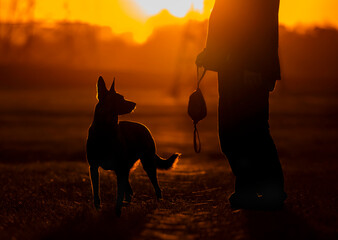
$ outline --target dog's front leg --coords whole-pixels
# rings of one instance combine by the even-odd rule
[[[118,185],[117,194],[116,210],[116,214],[119,216],[121,216],[121,211],[123,203],[124,195],[126,191],[127,184],[128,178],[128,174],[124,173],[120,173],[118,174],[117,175],[117,187]]]
[[[92,167],[91,165],[90,169],[90,173],[92,186],[92,191],[93,195],[94,203],[95,208],[98,209],[100,208],[100,204],[99,187],[99,174],[98,167]]]

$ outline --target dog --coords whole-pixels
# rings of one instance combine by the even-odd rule
[[[161,169],[166,170],[172,168],[178,160],[180,154],[176,153],[166,160],[160,157],[156,153],[156,149],[154,140],[148,128],[142,124],[129,121],[118,121],[118,116],[130,113],[135,109],[136,103],[125,100],[123,96],[119,94],[115,91],[115,77],[109,92],[102,77],[99,77],[97,84],[97,96],[98,102],[95,108],[94,117],[93,121],[89,129],[86,147],[88,161],[91,181],[94,205],[98,210],[100,207],[99,184],[99,173],[98,168],[100,167],[106,170],[110,170],[114,171],[117,177],[117,189],[116,214],[120,217],[122,207],[123,199],[130,203],[133,192],[129,182],[129,173],[136,161],[140,159],[141,163],[153,186],[158,199],[162,199],[162,194],[157,179],[157,169]]]

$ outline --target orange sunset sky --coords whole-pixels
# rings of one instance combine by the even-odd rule
[[[132,33],[134,39],[138,42],[144,42],[155,27],[171,24],[183,23],[191,19],[196,20],[204,20],[209,17],[213,5],[215,0],[95,0],[29,0],[0,0],[0,21],[25,21],[29,20],[40,21],[51,23],[62,20],[84,22],[99,25],[110,26],[115,34]],[[280,22],[290,27],[302,25],[308,26],[315,25],[325,25],[338,26],[338,0],[281,0],[280,17]],[[27,5],[32,4],[31,10],[27,12]],[[17,9],[14,15],[11,11],[13,6]],[[13,3],[17,3],[16,7]]]
[[[134,38],[137,42],[141,42],[145,41],[155,27],[171,24],[183,23],[191,19],[196,20],[204,20],[209,17],[213,5],[215,0],[95,0],[31,0],[0,0],[0,21],[25,21],[29,20],[42,21],[47,23],[51,23],[62,20],[73,21],[79,21],[99,25],[110,26],[115,34],[132,33]],[[329,25],[338,26],[338,0],[281,0],[280,17],[280,22],[290,27],[301,25]],[[17,3],[16,9],[20,9],[14,15],[11,11],[11,6],[13,9],[13,3]],[[27,5],[32,4],[31,11],[27,13]]]
[[[113,32],[117,34],[132,33],[134,40],[138,42],[144,42],[150,35],[153,29],[159,26],[183,23],[191,19],[196,20],[204,20],[209,17],[214,1],[215,0],[95,0],[19,0],[0,0],[0,20],[4,22],[9,21],[41,21],[50,24],[54,22],[63,20],[84,22],[97,25],[110,26]],[[291,27],[302,25],[306,26],[317,25],[323,26],[324,25],[338,26],[338,0],[281,0],[280,17],[280,22],[285,25]],[[15,14],[11,9],[16,8]]]

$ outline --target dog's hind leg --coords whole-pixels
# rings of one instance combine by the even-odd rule
[[[156,196],[159,199],[163,198],[162,197],[162,193],[158,183],[156,169],[155,167],[150,169],[144,170],[146,171],[149,178],[155,190]]]
[[[160,199],[162,198],[162,193],[158,183],[156,169],[156,165],[153,157],[148,157],[144,158],[141,158],[141,162],[143,167],[147,174],[154,188],[157,198]]]
[[[92,187],[92,191],[94,200],[94,205],[96,209],[98,209],[100,208],[100,204],[99,187],[99,176],[98,167],[94,167],[90,166],[90,175]]]
[[[133,195],[133,192],[129,181],[129,177],[128,177],[126,185],[125,195],[125,199],[127,202],[131,202],[131,199]]]
[[[126,173],[125,172],[117,174],[117,193],[116,210],[116,214],[119,216],[121,216],[121,211],[123,203],[123,199],[126,191],[127,186],[128,178],[129,173],[128,172]]]

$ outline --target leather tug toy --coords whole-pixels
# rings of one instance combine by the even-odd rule
[[[194,149],[196,153],[200,153],[201,151],[201,143],[199,135],[197,128],[197,124],[200,120],[204,119],[207,115],[207,110],[206,103],[203,96],[202,92],[200,88],[200,84],[206,72],[206,68],[204,70],[201,77],[199,79],[199,75],[198,68],[197,66],[197,87],[195,91],[190,95],[188,107],[188,113],[192,120],[193,120],[194,128],[194,136],[193,140],[194,144]]]

